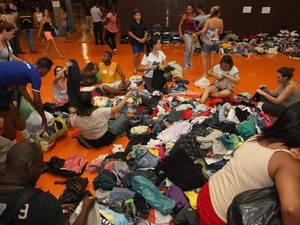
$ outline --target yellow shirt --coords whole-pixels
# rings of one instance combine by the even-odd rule
[[[99,69],[102,80],[102,83],[112,83],[116,81],[117,81],[116,73],[117,63],[113,62],[108,66],[107,66],[102,62],[103,63],[99,63]]]

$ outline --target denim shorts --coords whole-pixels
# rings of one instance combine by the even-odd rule
[[[210,52],[216,52],[219,48],[219,44],[211,44],[203,43],[201,50],[201,52],[209,53]]]
[[[134,55],[135,54],[139,53],[143,53],[144,51],[144,44],[140,44],[142,45],[133,45],[132,47]]]

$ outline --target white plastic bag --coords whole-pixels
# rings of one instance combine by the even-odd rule
[[[41,126],[42,122],[42,119],[37,111],[33,111],[30,115],[26,121],[26,127],[32,137],[33,138],[35,139],[36,138],[36,134],[37,132],[41,132],[43,131],[43,127]],[[49,124],[54,117],[53,116],[51,113],[45,111],[45,115],[48,123]]]

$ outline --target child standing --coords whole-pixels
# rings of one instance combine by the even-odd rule
[[[147,29],[145,22],[141,19],[141,14],[139,9],[134,9],[133,12],[133,19],[130,25],[129,31],[128,33],[131,38],[131,43],[134,55],[134,67],[133,74],[137,74],[138,66],[140,63],[140,59],[141,55],[144,51],[144,47],[146,40],[148,34]]]

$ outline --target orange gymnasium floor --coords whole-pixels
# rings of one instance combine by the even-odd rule
[[[276,79],[276,70],[282,66],[293,67],[296,69],[294,73],[296,82],[300,83],[300,60],[292,59],[282,54],[272,55],[256,56],[251,58],[247,58],[243,56],[233,56],[234,63],[240,71],[241,83],[235,87],[235,93],[246,91],[253,94],[259,84],[266,84],[270,87],[275,88],[278,86]],[[67,59],[73,58],[77,60],[82,69],[89,61],[100,63],[103,51],[110,50],[107,45],[95,45],[91,34],[87,35],[80,30],[76,33],[72,35],[71,43],[65,43],[63,37],[56,38],[59,48],[66,59],[59,59],[52,46],[49,56],[54,62],[54,66],[47,76],[43,78],[41,92],[43,102],[53,102],[52,91],[53,70],[56,65],[65,65]],[[90,162],[101,154],[106,154],[111,150],[113,146],[108,146],[98,149],[87,150],[78,143],[77,140],[72,138],[72,134],[77,130],[69,129],[67,136],[57,141],[56,146],[51,150],[43,155],[46,162],[53,156],[57,156],[61,158],[66,158],[73,154],[85,156]],[[117,46],[118,54],[113,56],[113,61],[117,62],[120,66],[127,78],[133,75],[133,56],[130,44],[121,44],[118,37]],[[54,181],[66,179],[63,177],[52,175],[44,172],[41,176],[36,186],[46,191],[48,190],[57,197],[61,195],[66,185],[54,185]],[[193,57],[194,68],[189,70],[184,70],[184,79],[190,80],[189,89],[201,93],[201,89],[195,87],[192,81],[199,77],[202,73],[199,55],[195,53]],[[20,56],[20,58],[26,61],[34,63],[40,56],[41,58],[46,45],[40,40],[35,40],[35,45],[38,53],[31,54],[24,40],[24,36],[21,34],[21,42],[22,50],[28,53]],[[162,45],[162,51],[167,55],[167,61],[171,61],[176,60],[179,64],[183,65],[183,60],[184,44],[178,45]],[[92,182],[96,174],[89,174],[85,171],[81,177],[88,177],[89,181],[88,188],[94,194]],[[128,139],[124,136],[114,142],[117,144],[122,144],[125,149]],[[216,63],[218,63],[222,55],[216,54]],[[19,134],[17,139],[21,139]]]

